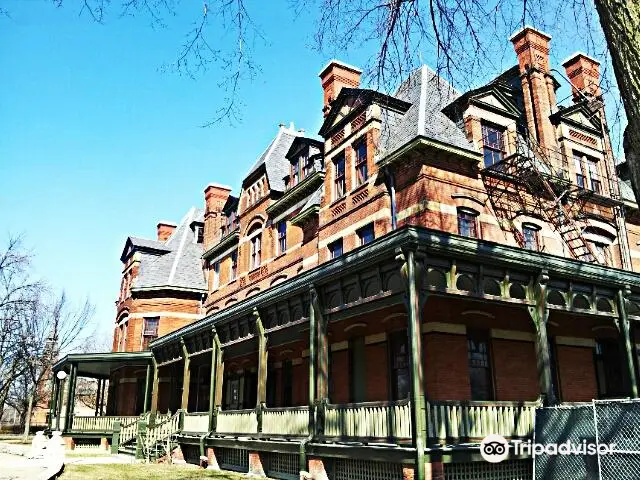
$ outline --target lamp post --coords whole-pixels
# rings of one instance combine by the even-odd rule
[[[60,382],[60,386],[58,390],[57,395],[64,391],[63,387],[64,383],[63,383],[67,376],[67,373],[63,370],[59,370],[56,375],[57,378]],[[60,400],[57,404],[56,421],[56,431],[60,431],[60,415],[62,411],[62,396],[60,396]]]

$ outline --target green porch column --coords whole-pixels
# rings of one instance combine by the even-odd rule
[[[309,380],[308,384],[309,388],[308,396],[309,408],[309,425],[308,430],[310,435],[315,435],[315,413],[316,391],[316,348],[317,326],[316,313],[314,297],[318,297],[314,287],[310,287],[310,294],[309,317],[309,324],[310,328],[309,333]]]
[[[218,411],[217,410],[222,404],[222,399],[224,376],[224,352],[221,344],[219,340],[219,336],[216,334],[215,338],[216,342],[217,353],[216,370],[215,390],[214,399],[214,410]]]
[[[151,372],[151,364],[148,364],[146,369],[145,386],[144,401],[142,414],[146,414],[149,408],[149,396],[150,392]]]
[[[412,438],[416,451],[415,459],[416,463],[416,480],[425,480],[425,463],[424,450],[426,438],[425,403],[425,394],[424,390],[421,337],[421,303],[418,290],[419,280],[422,273],[422,261],[416,266],[416,250],[412,248],[404,248],[401,257],[403,261],[401,272],[406,284],[406,298],[408,321],[408,335],[410,344],[411,362],[411,391],[412,429]]]
[[[328,320],[323,313],[323,308],[318,291],[313,285],[310,290],[311,303],[311,307],[314,311],[314,315],[316,330],[316,343],[315,348],[316,362],[316,377],[310,379],[310,384],[316,382],[315,402],[316,404],[315,429],[314,436],[320,436],[324,434],[325,422],[325,406],[329,401],[329,351],[328,328]]]
[[[268,356],[267,343],[267,336],[259,313],[256,308],[253,314],[256,321],[256,332],[258,339],[258,374],[257,397],[257,408],[266,403],[267,367]]]
[[[182,337],[180,341],[182,348],[184,361],[183,374],[182,395],[181,404],[181,408],[187,412],[189,398],[190,384],[190,356],[183,338]]]
[[[634,398],[638,398],[638,389],[634,357],[634,350],[631,338],[631,333],[630,322],[628,317],[626,305],[627,297],[631,290],[628,287],[624,290],[619,290],[617,295],[618,311],[618,327],[621,334],[625,352],[625,360],[623,366],[627,373],[628,383],[628,388],[630,396]]]
[[[71,416],[73,413],[73,406],[75,394],[75,380],[77,373],[77,364],[73,363],[71,366],[70,374],[67,381],[67,393],[65,411],[65,420],[63,430],[65,432],[69,430],[72,426]]]
[[[102,384],[102,379],[98,379],[97,383],[96,402],[95,411],[94,416],[98,417],[98,414],[100,406],[100,400]]]
[[[209,431],[215,431],[217,417],[216,412],[217,408],[216,401],[216,394],[217,372],[220,368],[221,356],[222,358],[220,342],[216,329],[212,328],[212,345],[211,368],[210,379],[209,402]]]
[[[543,271],[538,277],[533,287],[532,298],[536,305],[528,307],[529,313],[533,321],[536,330],[535,347],[540,390],[542,401],[544,405],[553,405],[557,403],[553,386],[549,345],[547,330],[547,325],[549,314],[547,302],[547,285],[549,278],[547,271]]]
[[[159,368],[156,360],[154,356],[152,356],[153,374],[153,384],[151,400],[151,409],[150,407],[151,416],[150,423],[152,424],[154,423],[154,419],[157,413],[158,403],[159,379]]]

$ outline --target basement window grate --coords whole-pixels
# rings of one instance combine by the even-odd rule
[[[100,448],[101,444],[101,439],[97,438],[75,438],[74,441],[76,449],[91,449]]]
[[[336,459],[335,464],[335,480],[369,480],[373,479],[380,480],[402,480],[403,476],[402,465],[398,464],[378,462],[365,460],[347,459]]]
[[[229,470],[244,472],[248,472],[249,468],[249,464],[248,451],[245,449],[223,448],[215,448],[216,456],[221,468]]]
[[[464,463],[453,463],[444,465],[444,480],[533,480],[533,465],[532,460],[512,460],[494,464],[483,461]]]
[[[266,452],[261,454],[264,462],[265,473],[269,476],[286,480],[298,480],[300,476],[299,459],[299,455],[293,454],[289,454]]]

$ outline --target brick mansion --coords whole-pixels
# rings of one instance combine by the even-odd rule
[[[333,59],[321,70],[316,109],[323,120],[317,136],[282,124],[262,153],[241,152],[250,167],[241,184],[231,188],[212,182],[205,188],[202,208],[190,208],[179,222],[159,222],[156,239],[127,238],[121,255],[122,275],[115,318],[112,353],[70,354],[55,364],[54,392],[49,415],[51,428],[61,429],[69,445],[107,443],[113,452],[129,451],[141,458],[180,454],[186,461],[277,478],[299,479],[301,470],[321,480],[532,478],[532,458],[516,455],[497,465],[482,460],[478,441],[492,432],[510,439],[531,438],[535,407],[616,397],[637,397],[640,307],[640,215],[625,163],[615,163],[604,113],[599,62],[579,52],[557,68],[549,64],[550,36],[527,26],[510,38],[515,50],[514,65],[487,84],[459,93],[426,65],[412,71],[393,94],[362,87],[360,69]],[[74,392],[78,376],[98,379],[99,391],[94,416],[74,415]],[[570,86],[571,98],[562,105],[555,96],[561,85]]]

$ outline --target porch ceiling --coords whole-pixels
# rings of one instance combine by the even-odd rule
[[[59,360],[53,367],[54,372],[65,370],[68,374],[72,364],[77,364],[78,370],[78,376],[97,378],[109,377],[112,370],[120,367],[137,366],[145,366],[151,363],[151,351],[145,351],[143,352],[120,352],[98,353],[72,354],[66,356]]]

